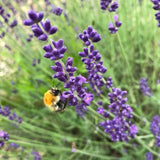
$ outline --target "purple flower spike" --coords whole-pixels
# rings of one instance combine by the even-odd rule
[[[0,141],[0,147],[3,147],[4,146],[4,142],[2,141]]]
[[[146,155],[146,160],[153,160],[153,156],[151,152],[147,152]]]
[[[111,77],[110,76],[107,80],[106,84],[106,88],[111,88],[113,86],[113,82]]]
[[[34,156],[34,160],[42,160],[41,156],[40,155],[37,151],[33,151],[30,153]]]
[[[121,21],[118,21],[118,15],[114,15],[113,18],[115,22],[115,27],[112,22],[109,23],[108,28],[110,32],[110,33],[114,34],[118,31],[119,27],[123,24],[122,23]]]
[[[3,147],[5,143],[5,141],[8,141],[9,140],[9,136],[7,132],[6,134],[2,129],[0,132],[0,147]]]
[[[155,14],[155,18],[158,22],[157,26],[160,27],[160,0],[151,0],[154,5],[153,8],[154,10],[158,10],[159,11]]]
[[[84,46],[83,52],[79,52],[79,55],[82,57],[81,60],[86,66],[88,76],[88,80],[93,91],[97,93],[97,95],[101,94],[102,93],[101,89],[104,85],[102,73],[103,75],[107,70],[108,69],[103,66],[103,61],[101,61],[101,56],[98,50],[94,50],[94,46],[92,45],[90,45],[89,49],[85,47]],[[87,31],[84,31],[84,33],[88,32],[89,34],[93,33],[93,29],[94,30],[90,25],[87,29]],[[81,34],[83,38],[83,36],[81,33],[80,36]]]
[[[21,117],[17,117],[16,113],[12,112],[14,113],[11,112],[9,107],[8,106],[4,106],[2,109],[0,105],[0,115],[7,117],[8,117],[8,119],[13,121],[17,121],[19,120],[17,119],[21,119],[21,123],[22,121]],[[20,122],[18,122],[18,123],[19,123]]]
[[[157,115],[155,115],[152,119],[152,121],[150,125],[150,129],[152,133],[156,138],[156,146],[159,147],[160,147],[160,117]]]
[[[61,8],[57,7],[52,10],[52,11],[55,15],[60,16],[61,15],[63,10]]]
[[[112,1],[113,0],[101,0],[100,3],[101,8],[102,10],[106,10]]]
[[[50,58],[50,60],[56,60],[60,59],[64,57],[64,54],[67,49],[67,48],[63,46],[63,41],[61,38],[58,42],[52,41],[52,45],[53,44],[55,48],[53,50],[52,47],[49,45],[47,45],[43,46],[43,49],[47,52],[43,55],[45,56],[43,57]]]
[[[131,125],[130,128],[130,133],[131,135],[135,135],[138,131],[138,130],[137,126],[133,125]]]
[[[147,82],[148,81],[144,78],[141,78],[140,83],[140,89],[143,94],[149,97],[153,96],[152,95],[151,90],[148,85]]]
[[[42,21],[41,24],[42,26],[46,32],[50,35],[55,34],[57,31],[57,27],[53,26],[52,28],[51,23],[49,19],[46,19],[44,23]]]
[[[107,10],[107,8],[109,12],[116,12],[117,8],[119,7],[118,4],[117,0],[115,0],[113,3],[113,0],[100,0],[100,5],[102,10]]]
[[[132,113],[132,109],[128,104],[124,104],[127,102],[127,98],[123,97],[128,93],[125,91],[121,91],[121,90],[116,88],[112,88],[112,93],[109,93],[108,95],[110,100],[109,111],[109,112],[113,113],[114,117],[113,119],[109,120],[109,115],[107,111],[102,107],[98,108],[97,113],[101,114],[104,118],[107,118],[106,121],[102,122],[100,122],[100,126],[104,128],[104,132],[105,132],[110,135],[111,139],[116,142],[119,141],[124,141],[128,142],[129,138],[129,137],[134,138],[136,133],[137,135],[138,129],[134,124],[132,124],[130,119],[133,118]]]
[[[17,149],[18,148],[20,147],[18,144],[14,143],[10,143],[10,146]]]
[[[116,12],[116,10],[117,10],[119,6],[118,7],[118,2],[116,1],[114,1],[111,5],[109,9],[109,12]]]
[[[56,72],[63,72],[63,68],[62,64],[58,61],[56,61],[55,64],[55,66],[51,66],[52,70]]]
[[[92,28],[92,26],[88,26],[87,30],[85,30],[84,29],[83,34],[79,34],[79,38],[83,41],[86,46],[89,46],[91,44],[91,40],[93,42],[97,42],[101,40],[101,38],[99,34],[98,35],[97,31]]]
[[[66,70],[69,74],[69,76],[73,76],[73,73],[78,69],[76,67],[72,67],[73,63],[73,58],[69,57],[66,62]]]

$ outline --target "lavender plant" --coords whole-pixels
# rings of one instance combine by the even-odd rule
[[[118,1],[116,0],[115,1],[111,0],[100,0],[100,5],[102,10],[107,10],[107,8],[109,12],[116,12],[119,7]],[[113,18],[115,22],[115,24],[114,24],[111,22],[109,23],[108,28],[110,32],[110,33],[115,34],[118,30],[118,29],[122,24],[122,22],[120,21],[118,21],[118,16],[117,14],[113,16]]]
[[[10,4],[16,12],[18,23],[13,19],[8,18],[8,24],[1,15],[1,20],[3,23],[2,32],[2,55],[7,57],[6,64],[1,71],[1,61],[0,66],[0,103],[5,106],[0,108],[0,125],[1,131],[9,132],[10,138],[6,142],[3,135],[0,142],[5,144],[0,150],[0,156],[11,158],[46,159],[106,159],[151,159],[158,158],[159,136],[158,126],[159,117],[158,112],[159,96],[158,92],[159,86],[155,83],[158,78],[158,55],[159,51],[156,36],[155,37],[156,30],[150,18],[149,2],[145,2],[139,5],[138,1],[134,2],[130,1],[127,3],[119,1],[101,1],[98,7],[99,1],[90,2],[89,0],[81,1],[76,0],[64,3],[46,0],[38,4],[25,1],[15,1],[11,3],[8,1],[4,1],[0,4],[5,11],[2,16],[13,16],[6,13]],[[64,113],[54,113],[47,110],[42,101],[44,92],[52,86],[60,89],[62,93],[61,99],[69,102]],[[117,36],[110,36],[106,31],[106,22],[115,13],[113,20],[108,26],[110,33],[117,33]],[[152,83],[152,94],[146,80],[136,81],[142,77],[147,77]],[[14,74],[9,74],[9,72],[4,72],[8,66],[14,70]],[[101,12],[100,7],[105,13],[109,10],[107,19]],[[141,7],[149,12],[142,12],[142,17],[139,18]],[[119,21],[117,11],[119,6],[122,8],[119,12],[121,21]],[[6,106],[10,105],[14,107],[14,112]],[[24,26],[21,25],[20,19],[23,19]],[[28,9],[28,18],[24,18]],[[123,21],[123,28],[119,29]],[[143,96],[142,93],[150,97],[150,98]],[[147,25],[142,28],[145,21]],[[16,24],[15,29],[10,28]],[[145,33],[150,29],[150,34]],[[21,125],[17,125],[22,121],[23,117],[23,121]],[[20,7],[25,4],[26,8]],[[11,25],[12,20],[15,22]],[[21,152],[21,156],[17,157]],[[78,32],[81,32],[78,37]],[[152,118],[155,114],[158,115]]]
[[[5,141],[8,141],[9,139],[9,134],[5,132],[2,130],[0,132],[0,147],[3,147],[5,143]]]

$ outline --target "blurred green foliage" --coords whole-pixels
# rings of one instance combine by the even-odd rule
[[[0,64],[5,63],[5,66],[1,72],[5,73],[0,79],[0,101],[1,105],[8,105],[23,119],[23,123],[17,128],[12,125],[10,121],[3,117],[0,117],[0,128],[8,132],[10,136],[9,142],[14,142],[24,147],[24,151],[19,150],[7,152],[5,148],[0,150],[0,156],[4,155],[8,155],[11,160],[16,158],[18,154],[20,159],[24,159],[35,148],[41,155],[43,160],[94,160],[115,159],[126,160],[145,159],[145,153],[150,150],[158,160],[158,150],[155,146],[154,138],[150,131],[150,121],[153,116],[160,113],[160,84],[157,84],[157,80],[160,79],[160,43],[159,39],[160,35],[160,30],[157,26],[151,2],[143,0],[141,6],[138,0],[119,0],[119,7],[118,12],[119,18],[123,23],[116,35],[110,34],[107,28],[110,21],[112,21],[113,14],[108,12],[103,13],[100,8],[99,0],[66,0],[65,5],[59,1],[50,1],[57,6],[63,8],[67,16],[67,20],[65,15],[57,16],[45,10],[44,4],[43,0],[37,1],[25,1],[25,6],[21,3],[6,1],[17,10],[18,25],[12,30],[9,29],[4,38],[0,40],[1,49],[0,54]],[[78,69],[77,75],[79,74],[86,75],[85,67],[77,53],[83,50],[83,43],[77,38],[79,34],[91,24],[101,35],[102,39],[99,43],[95,44],[95,48],[101,53],[104,65],[108,70],[104,78],[111,76],[114,82],[114,86],[128,91],[128,103],[134,108],[134,123],[138,126],[139,130],[138,134],[135,140],[130,140],[129,143],[119,142],[116,143],[111,141],[108,135],[104,133],[102,129],[97,126],[99,119],[95,112],[96,106],[92,103],[89,110],[83,119],[77,116],[74,107],[67,107],[66,111],[62,113],[53,113],[44,106],[43,101],[43,95],[50,87],[54,86],[59,88],[63,91],[63,84],[52,78],[53,72],[50,67],[55,63],[43,57],[44,52],[42,48],[46,43],[33,38],[31,42],[26,41],[31,31],[30,27],[23,26],[21,17],[27,18],[27,11],[32,7],[36,11],[44,11],[45,18],[49,18],[52,24],[58,26],[58,31],[55,35],[50,37],[54,40],[63,39],[67,50],[64,59],[65,61],[69,55],[74,58],[73,63]],[[142,77],[146,77],[153,94],[151,98],[146,97],[139,91],[139,82]],[[40,59],[40,63],[35,66],[32,66],[33,59]],[[76,144],[77,152],[71,152],[73,141]],[[107,89],[104,96],[95,100],[103,100],[107,99]],[[7,11],[8,9],[4,2],[0,3]],[[34,159],[31,155],[28,159]],[[5,28],[0,28],[2,32]],[[10,84],[13,80],[14,85]],[[16,89],[17,93],[12,92]],[[105,107],[107,108],[107,102]]]

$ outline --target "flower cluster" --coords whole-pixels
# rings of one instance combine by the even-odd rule
[[[0,15],[4,20],[5,23],[8,23],[11,16],[10,13],[6,12],[8,13],[5,13],[5,9],[1,6],[0,7]],[[12,28],[15,28],[13,27],[17,26],[18,23],[16,19],[15,19],[8,25]]]
[[[150,125],[150,129],[152,133],[156,138],[156,146],[159,147],[160,147],[160,117],[157,115],[155,115],[152,119],[152,121]]]
[[[153,9],[157,11],[157,10],[159,11],[155,14],[155,18],[158,22],[157,26],[160,27],[160,0],[152,0],[150,1],[154,4]]]
[[[143,94],[149,97],[153,96],[152,95],[151,90],[148,85],[147,82],[148,81],[144,78],[141,78],[140,82],[139,86],[140,84],[140,89]]]
[[[42,160],[41,156],[40,155],[37,151],[33,151],[30,153],[34,156],[34,160]]]
[[[115,22],[114,24],[111,22],[109,23],[108,28],[111,34],[112,32],[113,34],[117,32],[119,28],[122,24],[122,22],[120,21],[118,21],[118,15],[114,15],[113,18]]]
[[[60,16],[61,15],[63,10],[62,9],[58,7],[54,7],[52,10],[52,11],[55,15]]]
[[[117,10],[119,6],[117,0],[115,0],[113,3],[113,0],[100,0],[100,5],[102,10],[104,10],[108,9],[109,12],[116,12],[116,10]],[[111,22],[109,23],[108,28],[110,32],[110,33],[115,34],[118,30],[118,29],[122,24],[122,22],[120,21],[118,21],[118,15],[114,15],[113,18],[115,22],[114,24]]]
[[[43,48],[46,52],[44,55],[45,58],[49,58],[51,60],[56,60],[60,59],[64,57],[64,54],[67,49],[64,45],[63,47],[63,40],[61,39],[56,42],[52,40],[52,43],[54,47],[54,50],[50,44],[48,45],[43,46]]]
[[[15,148],[16,149],[20,147],[21,146],[15,143],[10,143],[10,147]]]
[[[42,20],[44,16],[43,12],[40,12],[36,13],[35,11],[31,10],[29,12],[28,10],[28,15],[29,19],[23,21],[23,24],[27,26],[31,26],[31,28],[35,37],[36,37],[40,40],[42,41],[46,41],[48,39],[48,35],[52,35],[56,33],[57,31],[57,27],[55,26],[51,26],[50,20],[48,19],[46,19],[43,23]]]
[[[146,160],[153,160],[153,156],[151,152],[147,152],[146,155]]]
[[[4,23],[9,24],[7,25],[11,28],[15,28],[13,27],[17,26],[18,22],[15,18],[13,21],[9,20],[11,17],[10,13],[6,12],[8,13],[6,13],[4,8],[0,5],[0,15],[3,19],[4,21]],[[3,32],[0,34],[0,38],[3,38],[5,36],[5,32]],[[1,20],[0,23],[1,23],[0,26],[3,27],[4,27],[3,23]],[[5,29],[8,30],[8,28]],[[10,21],[12,22],[9,22]]]
[[[102,10],[104,10],[108,9],[109,12],[116,12],[116,9],[119,7],[118,4],[117,0],[114,1],[114,2],[111,0],[100,0],[100,5]]]
[[[126,105],[127,99],[128,98],[124,97],[127,93],[127,91],[123,91],[119,89],[115,88],[112,88],[112,93],[110,93],[108,94],[110,102],[110,105],[108,106],[109,110],[109,112],[113,114],[114,115],[113,119],[109,118],[111,117],[109,113],[102,107],[98,108],[97,113],[101,114],[105,119],[106,117],[106,121],[102,122],[100,122],[100,126],[104,128],[104,132],[108,133],[113,141],[117,142],[118,141],[124,141],[128,142],[129,138],[129,137],[134,138],[136,133],[138,132],[138,130],[136,126],[130,121],[132,118],[133,117],[132,113],[132,109],[127,103]]]
[[[58,61],[55,62],[55,66],[51,66],[52,70],[56,72],[53,76],[53,78],[57,78],[59,80],[64,83],[64,88],[69,89],[69,90],[62,93],[62,95],[61,99],[65,101],[65,100],[69,100],[68,101],[69,106],[74,106],[76,107],[76,111],[79,116],[83,116],[87,109],[86,107],[90,105],[90,103],[93,99],[93,94],[89,93],[87,93],[87,89],[86,87],[82,87],[83,84],[86,83],[86,78],[81,75],[75,76],[73,75],[77,68],[72,66],[73,64],[73,58],[69,57],[66,62],[66,65],[65,65]]]
[[[0,147],[3,147],[6,140],[7,142],[9,140],[9,136],[7,132],[6,134],[2,129],[0,132]]]
[[[79,34],[80,39],[83,41],[86,46],[89,46],[89,48],[85,47],[83,48],[83,52],[79,52],[79,55],[82,57],[81,60],[86,66],[88,78],[89,83],[94,92],[96,92],[98,95],[101,94],[101,87],[105,86],[104,85],[102,73],[103,75],[107,70],[103,65],[103,61],[101,60],[101,56],[97,49],[96,51],[92,43],[91,45],[91,41],[93,42],[97,42],[101,40],[101,38],[99,34],[91,27],[93,26],[89,26],[83,33],[85,34]],[[90,36],[92,35],[92,32],[94,36]]]
[[[88,26],[87,30],[85,30],[84,29],[83,34],[79,34],[79,38],[83,41],[86,46],[89,46],[91,44],[91,40],[93,42],[97,42],[101,40],[101,38],[99,34],[98,35],[97,31],[92,28],[92,26]]]
[[[20,124],[21,122],[22,124],[22,118],[20,116],[16,116],[18,115],[14,112],[11,113],[10,108],[8,106],[4,106],[3,109],[0,105],[0,115],[4,116],[9,118],[10,119],[8,120],[15,121]]]
[[[106,88],[111,88],[113,86],[113,82],[111,77],[110,76],[107,80],[106,84]]]
[[[62,100],[67,101],[70,106],[75,106],[77,114],[82,117],[87,110],[87,106],[89,106],[91,101],[93,100],[93,94],[89,93],[87,93],[87,89],[86,87],[82,87],[83,83],[87,83],[86,78],[81,75],[75,76],[73,75],[74,73],[77,69],[76,67],[72,67],[73,63],[73,58],[69,57],[66,62],[66,66],[62,61],[58,61],[63,58],[65,53],[67,49],[63,44],[63,40],[60,38],[57,42],[52,40],[51,41],[52,44],[45,45],[44,44],[43,49],[45,52],[44,57],[55,61],[55,66],[51,66],[52,70],[56,72],[53,76],[53,78],[55,78],[64,83],[64,88],[68,89],[68,91],[63,92],[61,98]],[[44,23],[39,21],[41,21],[43,17],[43,16],[42,12],[37,13],[33,11],[28,11],[28,15],[30,19],[24,21],[24,25],[28,25],[32,27],[31,28],[34,34],[34,36],[38,37],[39,40],[47,40],[48,36],[43,32],[38,23],[40,22],[41,26],[48,34],[52,34],[56,32],[58,28],[54,27],[51,27],[50,21],[47,19]],[[99,34],[91,27],[89,27],[87,31],[84,32],[84,35],[80,35],[81,39],[85,42],[86,45],[90,45],[90,41],[94,42],[98,42],[101,39]],[[96,64],[97,66],[97,70],[102,73],[103,73],[107,70],[102,66],[103,61],[102,63],[101,61]],[[97,62],[100,58],[100,55],[97,53],[93,53],[98,55],[97,56]],[[98,75],[101,79],[101,76],[97,74],[97,79],[98,79]],[[98,83],[98,80],[97,81],[96,83]]]

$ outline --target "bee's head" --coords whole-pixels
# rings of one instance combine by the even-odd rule
[[[58,96],[60,94],[60,90],[59,90],[55,88],[51,88],[51,90],[50,88],[51,92],[54,96]]]

